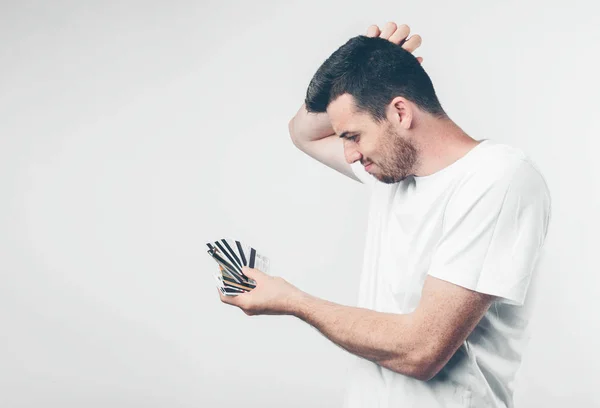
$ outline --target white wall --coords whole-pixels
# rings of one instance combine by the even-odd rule
[[[109,2],[99,1],[1,2],[0,15],[0,407],[234,407],[332,407],[340,405],[348,355],[303,322],[290,317],[250,316],[220,302],[212,278],[213,262],[205,253],[205,242],[227,236],[247,241],[271,258],[272,272],[315,295],[352,306],[356,299],[366,224],[367,196],[364,187],[314,161],[293,147],[286,125],[303,100],[310,77],[327,56],[350,37],[364,33],[368,25],[392,20],[409,23],[425,39],[420,54],[449,115],[476,139],[491,138],[523,148],[541,168],[553,196],[553,213],[543,266],[542,296],[530,346],[519,376],[516,398],[519,407],[599,406],[599,326],[600,273],[596,237],[600,223],[598,92],[598,7],[596,2],[378,1],[269,1]]]

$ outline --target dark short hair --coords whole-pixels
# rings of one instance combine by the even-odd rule
[[[308,112],[325,112],[329,104],[341,95],[347,93],[353,96],[358,110],[369,113],[375,121],[382,122],[386,119],[385,108],[396,96],[401,96],[411,101],[423,110],[439,117],[446,116],[436,95],[431,80],[417,59],[408,51],[386,39],[361,35],[352,38],[333,53],[319,68],[309,84],[305,101]]]

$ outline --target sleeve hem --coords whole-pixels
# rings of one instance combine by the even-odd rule
[[[465,280],[456,279],[456,277],[450,278],[441,274],[437,274],[434,272],[429,272],[428,275],[462,287],[473,291],[499,297],[499,301],[510,305],[521,306],[524,304],[524,294],[516,294],[508,289],[487,287],[483,285],[474,284]]]

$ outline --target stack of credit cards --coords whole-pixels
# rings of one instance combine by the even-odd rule
[[[256,287],[256,282],[247,276],[242,271],[242,266],[257,269],[265,273],[269,273],[269,260],[257,252],[254,248],[244,245],[239,241],[228,239],[221,239],[212,243],[207,243],[208,251],[209,255],[216,261],[219,266],[219,272],[215,272],[214,277],[216,279],[218,288],[224,295],[233,296],[250,291]]]

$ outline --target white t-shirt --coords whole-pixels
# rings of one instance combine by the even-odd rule
[[[397,373],[357,356],[352,356],[353,364],[349,371],[344,406],[348,408],[393,408],[513,407],[514,379],[529,337],[527,327],[533,302],[532,281],[546,235],[550,217],[551,200],[548,188],[538,169],[521,150],[488,139],[483,141],[451,165],[429,176],[407,178],[396,184],[383,184],[366,172],[359,161],[351,166],[358,178],[369,187],[371,194],[363,267],[360,283],[358,306],[376,311],[402,314],[414,311],[418,306],[425,277],[429,275],[475,291],[499,296],[469,336],[442,370],[427,382]]]

